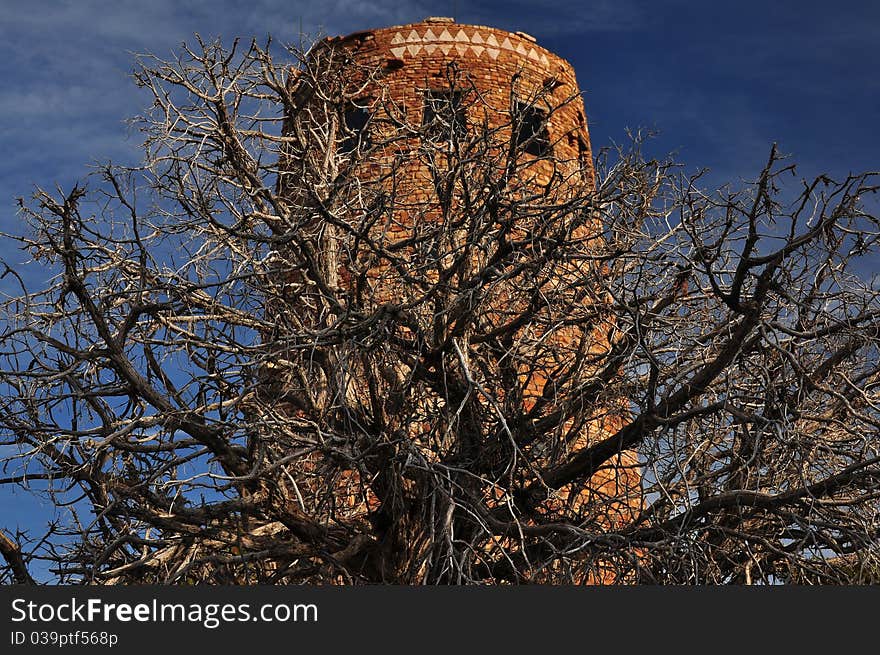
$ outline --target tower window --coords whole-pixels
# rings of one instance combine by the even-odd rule
[[[459,90],[426,90],[423,113],[422,124],[426,138],[432,141],[443,141],[464,136],[467,124],[465,107],[463,102],[464,93]]]
[[[578,157],[581,170],[585,172],[590,170],[592,165],[590,152],[587,140],[583,136],[578,136]]]
[[[549,133],[547,127],[547,113],[539,108],[523,102],[516,102],[514,128],[517,148],[522,148],[525,152],[539,157],[549,155],[551,150],[550,146]]]
[[[352,105],[344,111],[343,116],[344,127],[343,138],[339,145],[339,152],[344,153],[352,153],[360,147],[369,145],[368,126],[371,116],[368,108]]]

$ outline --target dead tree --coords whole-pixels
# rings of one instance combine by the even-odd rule
[[[313,51],[281,66],[258,44],[199,43],[172,61],[142,60],[135,76],[153,104],[138,123],[145,135],[143,168],[105,167],[84,186],[37,194],[21,209],[31,231],[15,238],[50,282],[30,290],[34,276],[6,266],[4,278],[22,286],[4,305],[0,413],[5,483],[49,496],[69,516],[42,533],[1,536],[6,580],[29,583],[36,563],[63,583],[670,583],[862,583],[877,575],[880,521],[880,304],[877,290],[853,266],[877,256],[876,173],[803,181],[774,147],[753,185],[710,191],[672,162],[643,159],[639,142],[600,154],[592,171],[513,137],[522,121],[521,102],[494,117],[454,67],[432,118],[413,119],[382,94],[382,72]],[[365,121],[345,120],[352,107],[368,107]],[[556,110],[537,92],[528,102]],[[554,170],[549,183],[529,171]]]

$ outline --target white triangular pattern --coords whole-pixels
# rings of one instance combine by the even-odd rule
[[[522,43],[513,44],[506,36],[500,45],[495,35],[491,33],[484,37],[478,31],[474,32],[472,37],[468,37],[464,29],[459,29],[454,37],[446,28],[438,35],[429,27],[421,37],[414,29],[406,37],[399,31],[395,33],[390,42],[392,44],[408,44],[403,47],[390,48],[393,55],[398,58],[402,57],[406,52],[413,56],[424,50],[428,55],[440,48],[444,54],[449,54],[452,50],[454,44],[441,44],[421,45],[421,41],[455,41],[454,48],[460,55],[464,55],[470,48],[478,58],[485,52],[493,59],[497,59],[500,49],[508,49],[548,66],[549,62],[546,54],[534,48],[529,48]],[[474,46],[467,46],[471,42]]]

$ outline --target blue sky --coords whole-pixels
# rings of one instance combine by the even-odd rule
[[[125,119],[136,114],[146,101],[128,77],[135,53],[169,54],[196,31],[205,37],[264,37],[270,33],[279,41],[298,41],[300,29],[313,37],[410,22],[434,15],[457,17],[458,21],[526,31],[574,65],[585,98],[594,149],[625,138],[626,128],[654,127],[662,134],[652,145],[654,155],[674,151],[689,168],[711,167],[713,183],[755,177],[774,141],[799,164],[802,175],[880,169],[880,55],[880,2],[841,0],[835,2],[751,0],[729,1],[642,0],[441,2],[331,0],[319,2],[298,0],[0,0],[0,231],[19,231],[14,198],[29,195],[35,185],[68,187],[84,175],[93,161],[137,162],[139,139],[127,131]],[[50,510],[0,488],[0,527],[29,526]],[[21,257],[0,242],[0,258],[13,262]]]
[[[657,152],[675,150],[690,167],[710,166],[718,180],[748,177],[757,172],[773,140],[802,164],[803,174],[878,167],[880,84],[877,43],[880,32],[880,2],[731,1],[635,0],[467,2],[463,0],[431,2],[341,0],[322,2],[295,0],[115,0],[3,0],[0,4],[0,148],[0,230],[14,225],[14,197],[27,195],[34,183],[70,185],[96,160],[137,161],[137,135],[128,135],[123,119],[136,114],[146,100],[128,79],[134,51],[166,55],[194,33],[225,38],[273,35],[278,40],[297,40],[300,27],[310,35],[335,34],[417,20],[430,15],[450,15],[456,6],[458,20],[529,32],[543,45],[568,59],[575,67],[586,101],[594,148],[623,139],[626,127],[655,126],[663,135],[653,144]]]

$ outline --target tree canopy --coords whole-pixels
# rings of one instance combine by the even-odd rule
[[[880,550],[880,289],[857,272],[860,262],[877,261],[876,173],[803,179],[775,146],[753,182],[705,190],[702,173],[643,156],[642,139],[598,153],[589,173],[556,158],[552,145],[511,138],[543,96],[511,101],[504,130],[483,119],[479,93],[445,96],[425,124],[374,93],[381,110],[362,120],[350,114],[365,81],[381,90],[382,73],[290,48],[277,64],[266,45],[199,41],[172,60],[140,59],[134,78],[149,96],[150,108],[136,122],[145,137],[142,167],[106,166],[73,189],[39,190],[20,209],[29,231],[12,238],[50,279],[41,286],[9,264],[3,274],[22,288],[6,301],[0,344],[0,429],[5,485],[20,485],[47,496],[67,515],[43,533],[0,534],[6,581],[28,582],[41,560],[62,583],[447,583],[849,583],[876,580]],[[530,174],[543,161],[555,171],[551,193]],[[415,221],[401,233],[392,227],[427,206],[438,219]],[[450,69],[449,89],[469,89],[466,73]],[[428,173],[416,189],[410,182],[414,165]]]

